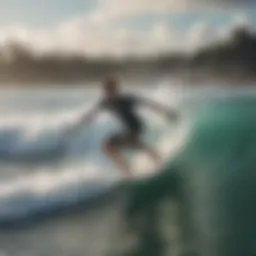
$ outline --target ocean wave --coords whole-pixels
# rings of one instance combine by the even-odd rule
[[[89,153],[92,154],[99,149],[100,141],[112,131],[113,132],[112,128],[98,122],[98,123],[85,129],[82,126],[81,130],[71,136],[65,135],[65,124],[61,127],[47,127],[36,132],[26,127],[16,125],[13,127],[4,128],[0,129],[0,163],[13,163],[30,165],[28,164],[36,164],[40,165],[45,164],[50,164],[62,160],[66,157],[71,157],[80,160]]]
[[[91,170],[87,170],[87,172],[82,168],[74,170],[59,170],[55,173],[51,173],[48,171],[42,171],[35,174],[23,175],[25,176],[6,182],[2,182],[0,185],[0,228],[7,225],[17,224],[17,222],[28,220],[44,215],[48,215],[62,209],[67,209],[71,211],[78,203],[86,204],[87,202],[91,202],[104,195],[117,182],[119,178],[112,175],[107,172],[99,178],[96,167],[91,166]]]
[[[95,123],[87,127],[83,127],[70,137],[65,134],[65,129],[68,124],[74,123],[90,104],[84,104],[80,98],[80,106],[63,110],[63,97],[59,97],[61,107],[56,109],[57,102],[53,104],[43,112],[41,108],[45,104],[44,100],[36,104],[41,109],[34,108],[32,103],[23,99],[20,108],[11,101],[13,107],[9,111],[8,116],[3,110],[0,116],[0,161],[2,177],[0,181],[0,224],[13,223],[22,219],[29,219],[37,215],[50,214],[58,209],[67,208],[71,209],[77,203],[99,198],[119,180],[121,175],[107,158],[102,154],[100,145],[103,139],[119,129],[120,125],[106,114],[102,115]],[[171,125],[167,124],[148,113],[141,113],[153,124],[145,136],[146,140],[158,147],[166,145],[166,141],[170,140],[173,132]],[[149,171],[148,167],[140,154],[135,155],[133,163],[136,168],[143,166]],[[160,98],[160,91],[154,96]],[[162,142],[164,135],[168,135]],[[14,175],[8,175],[13,171]]]

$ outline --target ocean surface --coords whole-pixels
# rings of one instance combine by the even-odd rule
[[[188,255],[217,256],[256,255],[256,248],[254,244],[256,237],[255,202],[256,162],[255,158],[256,146],[256,91],[248,87],[241,89],[216,89],[216,86],[192,88],[164,81],[153,87],[133,87],[132,92],[160,102],[180,112],[180,119],[178,123],[169,122],[162,116],[143,108],[138,110],[148,125],[148,129],[144,136],[145,141],[158,149],[164,160],[160,167],[156,167],[141,153],[127,152],[126,156],[134,168],[139,179],[130,182],[124,181],[120,172],[101,152],[101,142],[114,132],[122,129],[121,124],[107,113],[102,113],[93,123],[86,127],[82,127],[74,134],[67,136],[65,128],[75,122],[99,100],[100,91],[94,87],[62,89],[23,89],[1,90],[0,99],[0,256],[14,256],[61,255],[80,256],[163,255]]]

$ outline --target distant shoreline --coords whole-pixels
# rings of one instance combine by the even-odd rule
[[[183,52],[172,52],[153,57],[141,58],[112,59],[110,58],[92,59],[85,56],[64,56],[56,54],[37,56],[33,53],[29,47],[25,45],[13,44],[7,45],[5,49],[0,50],[0,87],[25,87],[52,86],[67,87],[64,85],[79,87],[83,84],[90,83],[98,83],[105,76],[111,74],[117,74],[121,81],[132,81],[147,85],[155,82],[158,78],[163,80],[167,77],[174,78],[192,86],[198,84],[214,84],[218,86],[230,85],[235,86],[245,83],[256,84],[256,35],[245,28],[238,28],[233,31],[231,36],[228,40],[221,42],[199,49],[195,52],[190,54]]]

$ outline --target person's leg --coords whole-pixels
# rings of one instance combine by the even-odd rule
[[[107,157],[108,157],[123,170],[126,176],[129,177],[133,177],[132,171],[131,170],[128,164],[125,160],[121,155],[119,146],[118,145],[119,140],[118,136],[110,138],[107,142],[106,141],[103,145],[103,151]]]
[[[134,142],[134,145],[138,148],[143,151],[157,164],[159,164],[161,161],[162,160],[157,151],[148,145],[147,145],[138,139],[137,138]]]
[[[157,151],[152,148],[144,143],[142,141],[140,137],[140,131],[132,131],[125,134],[123,134],[120,138],[120,139],[119,143],[124,147],[128,149],[128,148],[137,149],[144,151],[156,164],[159,164],[161,161],[162,160]]]

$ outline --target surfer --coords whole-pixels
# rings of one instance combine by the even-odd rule
[[[150,100],[144,99],[135,95],[125,94],[121,93],[120,87],[118,82],[115,78],[111,77],[102,82],[103,97],[102,98],[91,111],[83,116],[75,126],[70,128],[71,130],[76,127],[88,124],[94,120],[94,119],[101,110],[107,110],[117,116],[124,126],[124,130],[118,133],[111,135],[107,140],[103,142],[102,147],[104,154],[108,157],[123,170],[126,176],[131,177],[133,176],[129,164],[125,161],[121,155],[121,150],[126,149],[137,149],[145,151],[157,164],[160,160],[160,157],[154,149],[144,143],[141,138],[141,135],[145,129],[145,124],[135,111],[138,104],[143,104],[162,113],[169,119],[176,119],[177,115],[173,112],[157,103]]]

